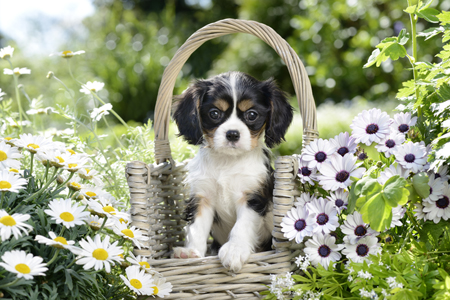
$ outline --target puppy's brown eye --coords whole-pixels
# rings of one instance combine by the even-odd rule
[[[209,113],[211,118],[212,119],[216,120],[220,118],[220,114],[221,115],[219,110],[217,109],[211,109]]]
[[[250,121],[255,121],[257,119],[258,115],[258,113],[257,112],[253,110],[250,110],[246,112],[246,118]]]

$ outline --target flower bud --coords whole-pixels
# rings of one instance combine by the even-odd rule
[[[52,71],[49,71],[46,77],[48,78],[46,79],[50,79],[53,78],[54,74]]]

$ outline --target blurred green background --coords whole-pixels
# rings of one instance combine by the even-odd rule
[[[388,60],[379,68],[362,69],[375,45],[384,38],[395,35],[403,28],[409,29],[409,15],[402,10],[408,5],[406,0],[269,0],[265,1],[247,0],[170,0],[166,1],[110,0],[95,0],[93,4],[96,11],[82,21],[87,33],[82,35],[74,31],[57,51],[70,50],[85,50],[86,54],[69,59],[74,77],[82,82],[97,80],[105,83],[105,89],[99,93],[104,100],[113,104],[114,108],[125,121],[143,123],[152,118],[157,93],[163,71],[176,51],[190,35],[203,26],[224,18],[236,18],[254,20],[264,23],[273,28],[292,46],[306,66],[311,82],[316,103],[319,107],[319,128],[322,137],[329,138],[344,130],[348,130],[353,116],[365,108],[378,107],[389,111],[396,106],[395,95],[404,80],[413,77],[406,59],[393,63]],[[286,92],[294,95],[291,79],[282,61],[271,48],[253,36],[242,34],[236,34],[208,41],[191,56],[179,74],[174,94],[180,94],[195,78],[204,78],[231,70],[246,72],[262,80],[273,76]],[[66,60],[57,57],[22,55],[19,47],[14,54],[14,65],[32,69],[32,74],[20,78],[28,94],[37,97],[42,94],[45,106],[70,105],[71,99],[56,81],[46,79],[46,74],[51,70],[78,95],[77,108],[80,114],[93,108],[90,96],[82,96],[78,91],[80,87],[69,75]],[[419,60],[432,62],[442,45],[440,39],[425,40],[419,39]],[[300,120],[298,115],[285,143],[278,151],[283,154],[298,152],[301,144],[299,133]],[[15,94],[11,76],[0,75],[0,87],[10,95]],[[0,47],[15,45],[14,37],[0,31]],[[432,6],[440,10],[448,10],[450,5],[448,1],[433,1]],[[424,31],[430,24],[419,21],[418,31]],[[9,67],[5,61],[0,67]]]

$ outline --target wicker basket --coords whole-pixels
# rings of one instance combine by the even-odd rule
[[[318,136],[315,105],[309,80],[305,68],[295,52],[273,29],[261,23],[243,20],[226,19],[208,25],[195,32],[178,50],[164,72],[157,99],[154,124],[155,134],[155,152],[156,164],[148,165],[142,162],[135,161],[127,164],[126,173],[131,195],[131,204],[132,224],[148,234],[149,240],[142,249],[134,249],[135,254],[148,257],[148,262],[173,285],[173,293],[166,299],[261,299],[259,292],[267,289],[263,284],[270,284],[270,274],[281,274],[293,269],[292,259],[297,253],[291,249],[292,243],[285,239],[281,230],[280,223],[284,215],[293,205],[294,199],[299,193],[296,178],[298,167],[297,159],[289,156],[279,157],[275,163],[275,185],[273,195],[274,211],[273,250],[252,254],[249,261],[238,274],[233,274],[223,267],[217,256],[192,259],[169,259],[173,247],[184,246],[184,229],[185,223],[182,219],[185,202],[189,197],[189,190],[183,183],[186,174],[184,162],[178,164],[172,159],[168,137],[168,132],[173,91],[176,79],[182,67],[191,54],[206,41],[231,33],[248,33],[258,37],[271,46],[283,59],[289,71],[295,90],[303,122],[303,143],[307,144]]]

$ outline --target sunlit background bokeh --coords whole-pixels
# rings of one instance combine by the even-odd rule
[[[352,118],[363,109],[378,107],[390,112],[399,104],[395,96],[403,81],[412,77],[410,66],[406,60],[394,62],[388,60],[379,67],[363,68],[375,46],[384,38],[395,35],[403,28],[409,29],[409,15],[403,11],[407,3],[403,0],[270,0],[266,1],[248,0],[221,1],[217,0],[170,0],[166,1],[122,0],[38,0],[0,0],[0,48],[9,45],[15,47],[14,62],[16,67],[26,67],[32,70],[31,76],[21,76],[21,82],[29,95],[34,98],[42,97],[45,106],[70,104],[70,97],[57,82],[46,78],[47,72],[52,71],[76,93],[80,86],[69,76],[68,61],[48,54],[66,50],[85,50],[86,54],[70,59],[70,65],[75,78],[82,82],[98,80],[105,83],[105,87],[99,94],[105,101],[110,102],[123,119],[131,124],[143,123],[152,118],[157,92],[163,71],[176,51],[190,35],[203,26],[224,18],[236,18],[254,20],[267,24],[288,41],[304,63],[310,77],[318,110],[319,129],[322,137],[328,138],[348,129]],[[195,78],[204,78],[231,70],[246,72],[262,80],[273,76],[282,88],[292,95],[292,105],[296,103],[289,73],[281,60],[271,48],[253,36],[238,34],[226,36],[207,42],[194,53],[184,66],[178,78],[174,93],[179,95]],[[278,150],[283,154],[298,153],[301,145],[301,120],[297,109],[297,117],[287,136],[287,141]],[[427,41],[419,39],[419,60],[434,62],[434,56],[442,46],[440,38]],[[13,77],[0,74],[0,87],[10,95],[14,94]],[[78,102],[79,114],[93,109],[92,99],[87,97]],[[450,1],[434,1],[431,6],[441,10],[449,10]],[[47,126],[64,127],[64,120],[56,118]],[[418,21],[418,31],[425,30],[429,23]],[[10,67],[5,61],[0,61],[0,68]]]

